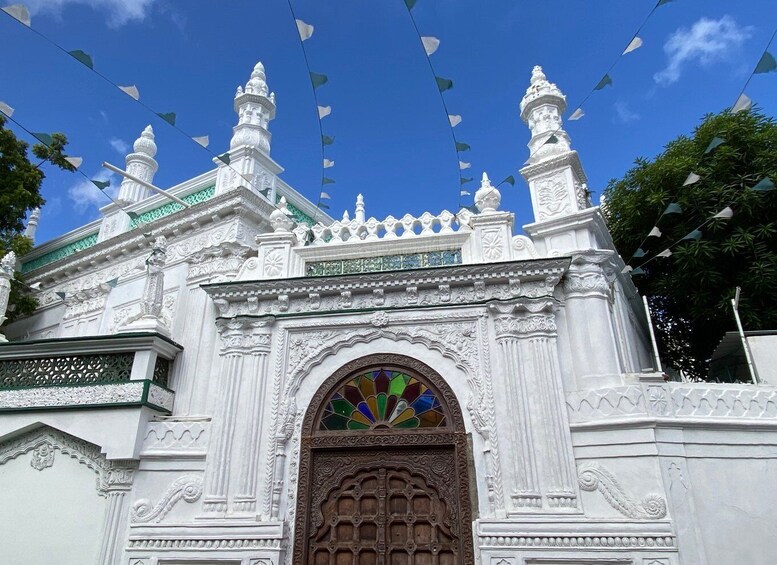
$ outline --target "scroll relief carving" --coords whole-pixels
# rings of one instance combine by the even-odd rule
[[[585,491],[593,492],[598,490],[604,497],[608,504],[624,516],[634,519],[661,519],[667,516],[667,504],[664,498],[656,494],[649,494],[641,501],[636,501],[627,495],[615,478],[608,470],[594,462],[585,463],[579,467],[579,486]]]
[[[160,522],[180,500],[190,503],[196,502],[201,496],[203,489],[202,477],[193,475],[184,475],[173,482],[155,506],[147,499],[140,499],[135,502],[131,510],[131,519],[133,523]]]

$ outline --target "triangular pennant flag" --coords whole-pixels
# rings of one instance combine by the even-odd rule
[[[707,147],[704,152],[704,154],[706,154],[710,152],[722,144],[725,143],[725,139],[724,139],[720,137],[714,137],[711,141]]]
[[[468,169],[471,168],[471,163],[460,161],[459,162],[459,169],[462,170]]]
[[[736,102],[732,108],[732,113],[736,113],[744,111],[749,111],[752,106],[752,100],[743,92],[739,97]]]
[[[332,136],[322,135],[322,144],[325,146],[332,145],[334,142],[335,138]]]
[[[64,292],[59,291],[55,292],[55,294],[64,301],[66,297],[66,293]]]
[[[645,274],[644,270],[642,268],[638,267],[639,268],[633,269],[630,272],[631,277],[632,276],[640,276]]]
[[[553,133],[545,142],[545,144],[555,144],[559,142],[559,141],[558,137],[554,134]]]
[[[468,151],[471,149],[470,145],[469,145],[465,143],[457,142],[455,143],[457,152]]]
[[[324,160],[323,158],[323,168],[330,168],[334,166],[335,165],[335,161],[334,160],[330,160],[325,158]]]
[[[319,119],[322,119],[327,116],[331,114],[332,110],[331,106],[318,106],[318,111]]]
[[[621,271],[622,275],[623,274],[633,271],[633,267],[629,266],[631,265],[626,265]]]
[[[430,36],[422,36],[421,39],[423,45],[427,56],[430,56],[436,52],[439,47],[440,41],[438,38]]]
[[[0,113],[4,114],[5,116],[10,117],[14,114],[14,109],[12,108],[7,104],[1,101],[0,102]]]
[[[230,157],[229,152],[226,152],[223,154],[216,157],[226,165],[230,165],[231,160]]]
[[[407,6],[408,10],[412,10],[415,5],[417,1],[418,0],[405,0],[406,8]]]
[[[756,191],[763,192],[775,190],[775,185],[769,177],[766,177],[760,181],[755,185],[751,189]]]
[[[473,178],[468,178],[460,177],[460,184],[463,185],[473,180]]]
[[[569,119],[570,121],[574,121],[578,120],[584,116],[585,114],[582,108],[577,108],[572,114]]]
[[[682,209],[680,205],[677,203],[670,203],[667,207],[663,213],[663,215],[674,214],[678,214],[682,213]]]
[[[326,75],[318,73],[310,72],[310,78],[314,89],[320,87],[328,82],[328,78]]]
[[[645,256],[647,254],[646,253],[642,248],[638,248],[634,253],[632,257],[635,258],[641,258]]]
[[[320,194],[320,198],[323,199],[331,199],[330,195],[326,192],[323,192],[323,190]]]
[[[330,209],[330,206],[326,205],[325,203],[321,202],[318,207],[321,209],[327,210]]]
[[[699,230],[697,228],[682,238],[681,241],[688,240],[697,240],[701,238],[703,233]]]
[[[444,78],[435,76],[436,83],[440,92],[444,92],[453,88],[453,81],[449,79]]]
[[[473,204],[473,205],[465,207],[463,208],[466,210],[474,214],[479,214],[480,211],[478,210],[477,206]]]
[[[335,182],[336,181],[330,178],[324,177],[323,177],[322,181],[322,185],[330,184],[334,184]]]
[[[171,112],[172,113],[157,113],[158,116],[162,119],[167,122],[171,125],[175,126],[176,118],[176,114]]]
[[[460,196],[467,196],[471,195],[470,191],[462,190],[460,192]]]
[[[662,233],[659,228],[656,226],[652,228],[647,237],[661,237]]]
[[[110,181],[104,181],[92,179],[89,180],[99,189],[104,190],[110,186]]]
[[[105,282],[107,283],[104,283],[111,288],[113,288],[117,287],[118,283],[118,278],[115,278]]]
[[[129,211],[127,213],[131,220],[137,220],[139,219],[139,215],[133,211]],[[144,233],[143,235],[149,239],[151,238],[151,234],[148,234],[148,235]]]
[[[498,186],[499,186],[506,183],[512,185],[510,186],[515,186],[515,178],[512,174],[500,182]]]
[[[268,197],[270,190],[271,192],[271,187],[268,187],[258,190],[259,193],[266,197]]]
[[[93,61],[90,55],[81,50],[74,50],[68,52],[70,55],[89,68],[93,70]]]
[[[31,21],[29,12],[26,6],[22,4],[14,4],[7,6],[3,7],[2,10],[7,13],[20,22],[29,27],[31,25]]]
[[[777,61],[773,55],[766,50],[761,58],[754,71],[754,74],[761,74],[770,72],[777,71]]]
[[[684,180],[683,186],[687,186],[693,184],[694,184],[700,180],[700,176],[692,172],[688,176],[685,181]]]
[[[455,127],[462,122],[462,118],[461,115],[448,115],[450,125],[452,128]]]
[[[299,19],[295,19],[298,31],[300,38],[303,42],[312,37],[314,30],[314,26],[310,25]]]
[[[607,86],[613,84],[613,82],[609,74],[605,74],[604,76],[599,82],[594,89],[595,90],[601,90]]]
[[[39,141],[45,145],[49,146],[53,143],[53,139],[51,135],[46,133],[39,133],[33,132],[32,135]]]
[[[671,256],[672,254],[671,250],[668,248],[656,255],[656,257],[667,258]]]
[[[728,220],[728,219],[732,218],[734,213],[732,208],[727,206],[722,210],[713,216],[713,218],[722,219]]]
[[[205,135],[206,136],[194,137],[192,138],[194,141],[203,147],[207,148],[209,144],[209,136]]]
[[[673,1],[674,0],[659,0],[656,6],[656,8],[669,3]]]
[[[643,45],[643,41],[639,36],[635,36],[624,51],[623,55],[627,54],[639,48]]]
[[[130,85],[126,86],[119,86],[118,88],[131,97],[137,101],[140,96],[138,88],[134,85]]]
[[[65,161],[66,161],[71,165],[76,168],[76,169],[80,167],[83,161],[83,158],[79,157],[65,157]]]

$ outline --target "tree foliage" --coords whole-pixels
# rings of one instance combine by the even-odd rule
[[[47,145],[39,143],[32,146],[32,155],[40,161],[37,165],[31,163],[28,154],[29,145],[16,137],[13,131],[4,127],[7,119],[0,113],[0,257],[13,250],[19,258],[29,252],[33,246],[32,241],[23,235],[24,223],[27,213],[45,203],[39,191],[45,175],[40,166],[47,162],[67,171],[74,171],[75,167],[66,161],[64,150],[67,143],[66,137],[60,133],[51,134],[51,143]],[[36,301],[24,284],[21,273],[16,272],[9,299],[9,310],[7,314],[10,321],[20,316],[30,314],[36,307]]]
[[[653,161],[640,157],[622,179],[611,180],[605,192],[605,215],[616,246],[626,262],[636,269],[645,262],[644,275],[632,277],[639,291],[650,298],[662,359],[699,380],[707,377],[709,357],[725,332],[736,329],[730,303],[737,286],[743,287],[740,311],[744,327],[749,330],[777,329],[777,191],[759,192],[750,189],[766,176],[777,182],[777,123],[755,110],[733,114],[729,112],[705,116],[691,137],[682,136],[669,143]],[[700,226],[728,205],[734,210],[731,220],[714,219],[701,228],[702,238],[683,241],[673,247],[670,258],[652,258]],[[682,206],[682,214],[660,215],[672,201]],[[726,140],[719,147],[705,154],[706,149],[715,136]],[[702,177],[696,184],[682,186],[692,171]],[[645,238],[657,222],[663,236]],[[640,246],[647,254],[641,258],[631,256]]]

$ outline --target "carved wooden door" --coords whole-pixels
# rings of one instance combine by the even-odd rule
[[[419,362],[398,355],[380,355],[350,364],[334,375],[313,399],[303,426],[294,553],[294,563],[309,565],[469,565],[474,562],[472,539],[466,435],[456,399],[441,377]]]

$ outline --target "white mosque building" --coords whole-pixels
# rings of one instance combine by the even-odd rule
[[[535,221],[518,231],[486,174],[475,197],[478,212],[446,211],[377,219],[368,216],[361,196],[350,219],[334,222],[279,177],[282,169],[270,156],[269,124],[276,112],[261,63],[233,100],[239,118],[226,160],[215,160],[215,168],[169,189],[186,208],[129,179],[123,181],[116,205],[105,206],[100,219],[38,247],[15,263],[38,293],[39,307],[33,315],[6,326],[0,356],[0,562],[12,565],[720,565],[777,563],[777,388],[761,385],[666,382],[653,365],[645,314],[600,212],[588,201],[585,174],[561,122],[566,97],[536,66],[519,109],[531,132],[530,160],[521,172],[529,186]],[[125,159],[128,173],[151,183],[157,168],[154,133],[148,126]],[[0,266],[0,300],[16,259],[8,256]]]

